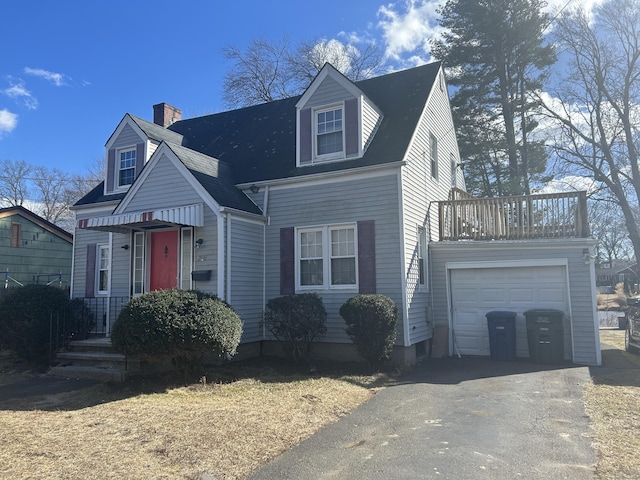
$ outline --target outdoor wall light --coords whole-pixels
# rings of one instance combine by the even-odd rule
[[[197,239],[195,243],[195,247],[198,248],[203,245],[203,240],[204,239],[201,238]]]
[[[129,245],[127,244],[123,245],[120,247],[125,250],[128,250],[129,249]]]
[[[250,191],[255,194],[259,192],[260,188],[256,185],[255,184],[250,186]]]

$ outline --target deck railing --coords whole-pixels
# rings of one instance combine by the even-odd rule
[[[91,312],[92,317],[90,320],[94,325],[90,332],[96,334],[106,334],[117,318],[124,305],[129,302],[130,297],[108,297],[80,297],[88,311]]]
[[[571,192],[569,193],[560,193],[484,198],[464,198],[439,202],[440,240],[508,240],[589,237],[586,192]]]

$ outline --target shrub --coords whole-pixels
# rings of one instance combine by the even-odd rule
[[[234,355],[240,342],[242,331],[242,321],[234,310],[225,302],[215,297],[202,292],[177,290],[163,290],[146,293],[133,299],[123,307],[111,330],[111,339],[115,349],[127,355],[156,359],[170,357],[175,365],[193,369],[199,367],[206,354],[213,352],[219,356]]]
[[[325,324],[327,315],[321,298],[316,293],[306,293],[279,297],[272,299],[267,302],[264,318],[265,326],[274,336],[278,340],[282,342],[286,354],[294,360],[310,361],[313,342],[324,335],[327,331]]]
[[[26,360],[39,366],[47,366],[56,347],[66,345],[71,338],[86,338],[87,333],[93,326],[93,317],[80,299],[69,300],[67,291],[51,286],[35,284],[13,289],[0,302],[1,317],[0,324],[0,344],[13,350],[17,355]]]
[[[340,313],[347,325],[346,331],[356,346],[359,353],[365,360],[372,370],[377,370],[385,363],[389,361],[391,357],[396,336],[397,318],[398,314],[396,305],[391,299],[383,295],[372,294],[370,295],[359,295],[348,300],[341,306]]]

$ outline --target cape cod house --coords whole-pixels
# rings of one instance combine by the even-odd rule
[[[221,113],[183,120],[179,110],[165,103],[154,105],[154,123],[126,114],[106,143],[107,178],[76,204],[72,297],[83,297],[99,314],[101,331],[107,334],[124,301],[147,291],[166,288],[197,289],[216,294],[232,305],[245,324],[239,355],[256,355],[270,337],[262,328],[263,307],[270,298],[301,292],[318,292],[328,312],[328,331],[317,354],[328,356],[344,355],[350,343],[338,310],[347,299],[360,293],[381,293],[395,300],[400,312],[397,358],[409,363],[427,352],[435,331],[434,352],[489,355],[485,312],[495,309],[557,307],[571,314],[571,328],[566,328],[566,358],[579,363],[600,364],[595,313],[593,261],[589,261],[594,242],[587,237],[580,195],[545,197],[543,209],[566,210],[564,218],[528,215],[529,229],[502,205],[483,203],[464,194],[464,183],[443,70],[439,62],[357,82],[349,80],[327,64],[301,96]],[[512,198],[512,208],[522,211],[536,203],[530,198]],[[524,357],[527,353],[520,318],[518,353]]]

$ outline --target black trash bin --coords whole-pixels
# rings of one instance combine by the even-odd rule
[[[516,356],[516,337],[515,320],[518,313],[507,311],[491,311],[486,314],[490,344],[490,355],[492,360],[509,361],[515,360]]]
[[[563,319],[565,315],[563,311],[552,309],[533,309],[525,312],[529,353],[530,359],[535,363],[556,364],[564,362],[564,336]]]

